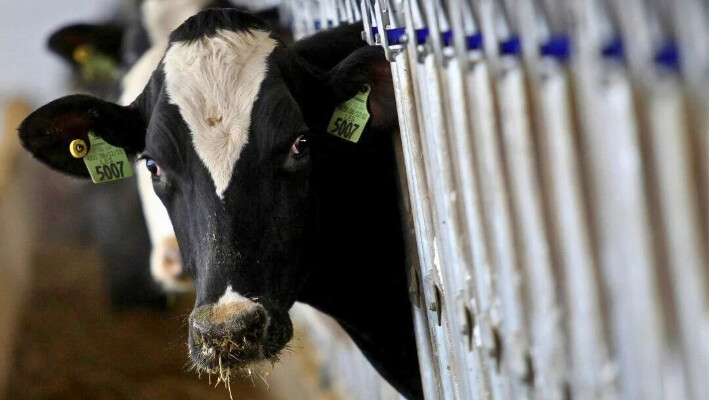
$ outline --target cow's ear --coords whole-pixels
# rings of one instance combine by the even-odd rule
[[[116,25],[74,24],[62,28],[53,33],[48,40],[48,48],[67,62],[73,67],[81,70],[88,79],[108,79],[114,77],[116,68],[121,64],[121,53],[124,29]]]
[[[386,59],[382,48],[378,46],[366,46],[356,50],[338,64],[327,73],[327,84],[337,105],[355,96],[366,83],[372,87],[368,99],[368,107],[370,114],[370,127],[379,130],[389,130],[395,128],[398,122],[395,96],[392,79],[390,64]]]
[[[115,146],[122,147],[130,157],[144,149],[145,135],[145,125],[137,109],[133,106],[123,107],[94,97],[83,95],[72,95],[50,102],[32,113],[23,121],[18,129],[22,145],[40,161],[61,172],[81,177],[90,177],[82,159],[73,157],[70,151],[72,141],[79,139],[90,146],[89,131]]]

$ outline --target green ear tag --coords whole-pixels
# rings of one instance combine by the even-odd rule
[[[371,90],[370,85],[364,85],[363,89],[352,98],[337,106],[328,125],[327,132],[354,143],[358,142],[366,124],[370,117],[367,107],[367,100]]]
[[[90,147],[88,154],[83,158],[93,182],[96,183],[104,183],[126,178],[133,176],[133,170],[124,150],[121,148],[112,146],[99,137],[97,137],[91,132],[89,133]]]

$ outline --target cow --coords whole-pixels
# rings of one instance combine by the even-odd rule
[[[85,178],[89,176],[83,161],[70,153],[69,144],[78,139],[90,144],[89,132],[145,161],[154,190],[168,211],[179,242],[183,266],[195,282],[196,303],[188,319],[188,354],[197,369],[210,373],[237,372],[265,359],[275,361],[293,335],[288,311],[295,301],[305,302],[337,319],[381,375],[409,399],[423,398],[408,287],[393,140],[398,124],[390,67],[380,48],[367,46],[361,39],[362,24],[344,25],[309,37],[287,48],[258,17],[231,9],[210,9],[189,18],[171,34],[167,51],[142,93],[127,107],[84,95],[72,95],[50,102],[29,115],[18,128],[21,142],[37,159],[64,173]],[[343,139],[335,111],[356,98],[365,104],[369,115],[356,143]]]
[[[140,0],[124,12],[127,16],[118,17],[104,23],[76,23],[63,27],[52,34],[48,41],[48,47],[76,71],[80,87],[105,97],[118,97],[118,104],[128,105],[140,94],[166,50],[170,33],[189,17],[206,8],[233,8],[229,0]],[[143,168],[136,171],[141,205],[151,244],[149,262],[151,275],[164,291],[171,293],[180,293],[193,291],[192,281],[182,268],[177,241],[170,220],[164,207],[153,191],[149,172]],[[145,235],[141,232],[130,241],[134,261],[118,260],[117,265],[109,265],[109,277],[134,265],[138,269],[142,269],[144,254],[140,241],[144,241]],[[93,225],[98,225],[95,234],[108,263],[112,264],[117,257],[108,253],[120,251],[112,240],[115,228],[102,225],[103,217]],[[258,10],[256,15],[264,20],[288,42],[292,38],[279,22],[279,12],[274,7]],[[111,193],[119,201],[132,201],[131,189],[117,188],[121,193]],[[120,95],[111,94],[116,80],[120,76]],[[132,225],[142,225],[137,216],[121,215],[125,219],[131,219]],[[119,285],[128,287],[134,297],[135,284]],[[134,271],[128,278],[134,278],[141,271]],[[103,69],[91,67],[95,64],[104,65]],[[101,240],[106,233],[110,241]]]
[[[122,79],[123,92],[119,100],[119,104],[128,105],[137,97],[148,82],[152,72],[158,65],[167,47],[170,33],[189,17],[206,8],[232,8],[231,3],[225,0],[144,0],[141,7],[143,25],[150,39],[151,46],[147,49]],[[194,289],[192,281],[182,268],[178,245],[171,222],[163,205],[153,191],[150,173],[145,169],[138,169],[136,174],[138,178],[138,189],[152,245],[150,260],[151,274],[164,290],[175,293],[188,292]],[[278,30],[281,34],[285,33],[280,27],[278,9],[261,9],[256,15],[267,22],[272,29]]]

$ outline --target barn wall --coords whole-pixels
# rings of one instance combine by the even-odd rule
[[[64,0],[60,2],[51,0],[34,0],[30,2],[0,1],[0,52],[4,61],[0,66],[0,94],[5,95],[21,94],[37,104],[48,102],[67,93],[67,81],[61,77],[66,75],[66,67],[60,59],[48,56],[46,48],[46,40],[53,31],[64,24],[76,22],[107,19],[118,4],[127,0],[96,0],[92,1],[76,0]]]
[[[0,393],[5,393],[5,386],[9,373],[13,343],[15,339],[15,329],[29,278],[31,231],[28,218],[29,217],[25,193],[26,188],[22,173],[18,168],[19,143],[15,134],[15,128],[31,109],[23,102],[16,99],[0,103],[0,118],[2,129],[0,133],[0,328]]]

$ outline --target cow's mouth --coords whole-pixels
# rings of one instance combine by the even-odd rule
[[[194,310],[190,316],[189,354],[195,368],[199,373],[215,374],[222,379],[231,375],[250,375],[254,366],[263,361],[278,362],[278,355],[292,337],[292,324],[288,315],[279,316],[267,311],[261,304],[248,304],[245,309],[243,305],[235,306],[231,304],[232,311],[226,316],[221,315],[226,311],[218,306],[201,307]]]

